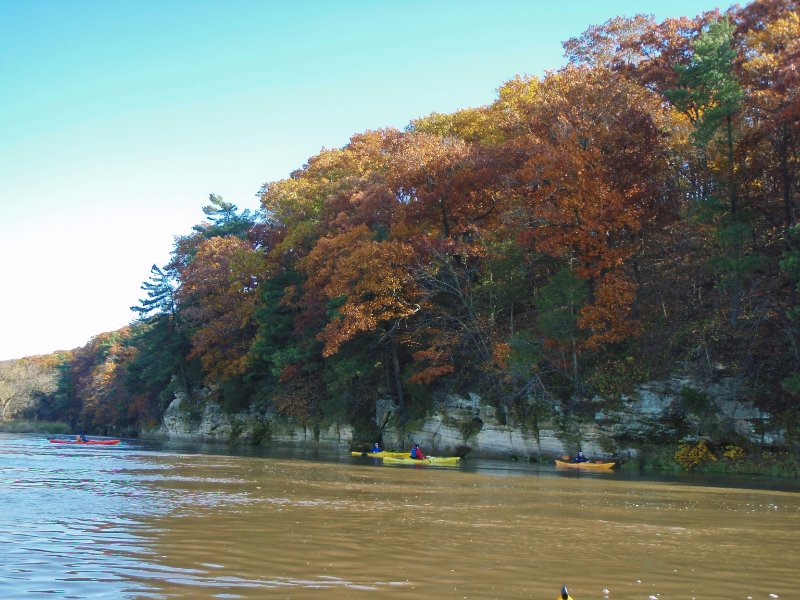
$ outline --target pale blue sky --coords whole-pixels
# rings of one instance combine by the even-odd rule
[[[0,299],[0,360],[83,346],[93,335],[128,324],[152,263],[165,264],[175,235],[183,235],[204,218],[201,208],[213,192],[243,208],[258,208],[256,193],[263,182],[284,178],[323,147],[341,147],[353,133],[386,126],[404,127],[412,118],[491,103],[498,85],[520,73],[539,74],[564,64],[561,42],[616,15],[644,12],[663,19],[731,5],[713,0],[597,1],[416,1],[76,0],[0,0],[0,249],[3,289]]]

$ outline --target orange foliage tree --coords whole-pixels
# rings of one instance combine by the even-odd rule
[[[752,3],[744,8],[739,16],[739,29],[744,35],[742,78],[748,88],[750,101],[747,105],[748,119],[753,125],[753,130],[745,141],[745,148],[750,152],[745,165],[754,165],[752,178],[763,180],[756,190],[764,190],[766,198],[778,196],[782,201],[784,235],[789,239],[788,230],[797,220],[797,210],[793,197],[798,167],[796,157],[800,137],[797,132],[800,128],[800,3],[790,0]],[[772,178],[759,177],[764,172],[775,174]]]
[[[138,415],[130,413],[134,404],[134,399],[125,385],[124,368],[136,351],[125,343],[129,335],[128,327],[119,331],[100,334],[96,336],[84,347],[76,351],[72,359],[71,376],[74,383],[73,392],[81,401],[81,410],[75,426],[80,429],[101,433],[119,431],[131,425]]]
[[[323,355],[330,356],[344,343],[360,333],[376,331],[380,327],[394,328],[398,322],[410,317],[420,310],[421,293],[409,273],[415,257],[409,244],[392,241],[376,241],[373,234],[363,224],[334,238],[322,238],[300,265],[308,274],[307,286],[312,289],[319,288],[323,296],[329,300],[343,299],[343,303],[336,308],[337,316],[331,320],[319,338],[325,343]]]
[[[257,299],[256,285],[264,266],[263,256],[251,248],[249,243],[236,237],[214,237],[201,243],[198,247],[195,257],[181,273],[181,284],[177,294],[187,320],[192,323],[192,349],[189,357],[201,359],[207,382],[222,381],[243,374],[247,368],[250,346],[255,335],[253,317]]]
[[[421,292],[411,276],[411,268],[414,262],[414,251],[408,243],[390,240],[378,241],[370,230],[363,224],[336,236],[320,239],[312,251],[298,264],[309,275],[306,284],[308,295],[317,295],[323,299],[336,302],[336,311],[318,337],[324,342],[323,355],[330,356],[336,353],[342,344],[361,334],[377,333],[390,349],[396,392],[401,415],[405,409],[398,354],[398,333],[403,327],[403,323],[420,310]]]
[[[411,236],[422,234],[461,239],[474,234],[497,212],[490,182],[496,173],[485,159],[485,154],[479,146],[452,136],[443,136],[422,132],[416,132],[405,136],[391,163],[388,175],[388,181],[403,207],[401,219],[395,226],[396,235]],[[403,230],[397,229],[402,224]]]
[[[526,116],[531,134],[513,142],[526,152],[527,158],[518,170],[517,204],[528,214],[528,226],[520,235],[521,242],[537,251],[567,261],[578,275],[592,283],[592,300],[582,311],[580,324],[592,333],[585,342],[589,348],[624,339],[636,333],[638,325],[631,315],[636,286],[627,273],[644,228],[669,215],[668,196],[663,192],[666,167],[665,137],[659,126],[659,100],[645,89],[614,74],[600,70],[569,69],[543,80]]]

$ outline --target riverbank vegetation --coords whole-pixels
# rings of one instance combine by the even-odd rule
[[[61,422],[52,422],[37,420],[14,420],[0,422],[0,432],[9,433],[37,433],[60,434],[68,434],[74,431],[73,427],[70,424]]]
[[[710,446],[707,442],[701,441],[696,443],[686,442],[669,445],[657,445],[647,448],[641,448],[636,458],[630,459],[621,464],[620,468],[625,471],[655,472],[666,473],[690,472],[713,474],[754,475],[777,477],[800,477],[800,459],[797,453],[785,448],[771,448],[755,445],[744,447],[733,444],[722,444]]]
[[[266,406],[302,424],[350,423],[372,434],[376,400],[391,396],[401,425],[425,413],[436,391],[477,392],[507,418],[528,424],[549,417],[590,420],[603,405],[614,406],[633,385],[689,369],[709,379],[725,376],[786,432],[785,444],[797,444],[800,349],[800,231],[797,218],[800,115],[800,4],[795,0],[762,0],[731,11],[657,22],[650,17],[614,18],[564,43],[568,65],[541,77],[520,76],[501,84],[491,105],[415,119],[405,130],[385,129],[358,133],[342,148],[322,150],[284,180],[267,182],[260,191],[262,209],[254,215],[213,194],[203,210],[207,219],[176,240],[170,263],[153,267],[133,324],[120,331],[98,335],[87,346],[62,355],[59,385],[35,410],[93,429],[132,430],[157,421],[177,391],[199,415],[202,388],[231,412]],[[701,431],[691,435],[733,445],[739,439],[730,431]]]

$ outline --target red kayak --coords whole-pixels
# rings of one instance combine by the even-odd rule
[[[92,440],[82,441],[62,439],[56,439],[52,438],[48,440],[51,443],[67,444],[82,445],[115,445],[120,443],[120,439],[104,440]]]

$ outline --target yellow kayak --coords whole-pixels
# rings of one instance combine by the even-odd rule
[[[367,452],[351,451],[351,456],[362,457],[383,458],[390,457],[399,458],[406,457],[410,457],[410,452],[408,451],[397,452],[389,451],[383,451],[376,453],[371,452]]]
[[[407,454],[402,457],[384,457],[384,463],[397,464],[413,464],[417,465],[421,464],[450,465],[454,465],[462,459],[458,456],[448,457],[441,457],[429,456],[424,459],[413,459]]]
[[[583,469],[604,470],[611,469],[615,464],[615,462],[583,462],[577,463],[571,462],[567,462],[556,459],[554,464],[558,467]]]

